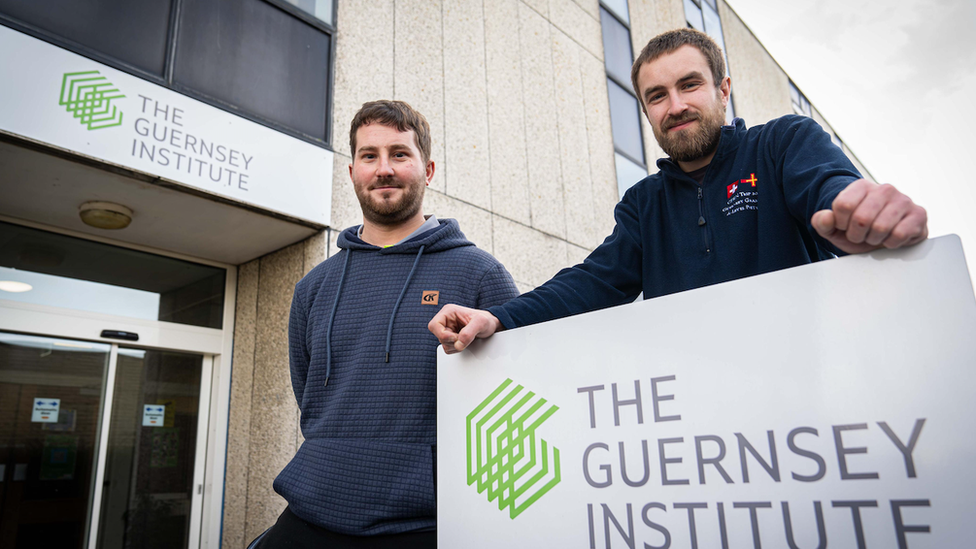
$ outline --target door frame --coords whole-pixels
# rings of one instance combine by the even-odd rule
[[[199,508],[199,514],[191,522],[189,548],[212,549],[220,547],[225,493],[225,470],[230,409],[231,379],[238,271],[236,266],[167,251],[0,215],[0,221],[130,249],[225,269],[224,306],[221,330],[167,322],[146,320],[0,299],[0,330],[25,334],[85,340],[113,345],[111,381],[106,375],[106,383],[114,383],[114,370],[118,345],[204,354],[204,370],[202,374],[197,447],[194,468],[193,507]],[[138,333],[140,337],[138,343],[100,337],[103,328]],[[97,473],[104,474],[104,452],[99,451],[95,458],[98,465]],[[97,525],[89,518],[88,529],[97,532]],[[101,451],[103,426],[99,425],[99,447]],[[100,421],[104,421],[111,407],[100,413]],[[102,503],[93,500],[92,511]],[[111,404],[103,399],[103,406]]]

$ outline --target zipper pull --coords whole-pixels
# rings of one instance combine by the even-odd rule
[[[699,208],[701,212],[701,203],[703,196],[702,186],[698,186],[697,190],[699,203]],[[706,222],[702,214],[700,214],[698,221],[698,226],[705,226]]]

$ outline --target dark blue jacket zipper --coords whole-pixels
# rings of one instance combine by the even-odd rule
[[[708,241],[706,225],[706,221],[704,217],[703,196],[702,185],[697,185],[698,200],[698,204],[700,216],[699,215],[698,224],[701,229],[702,239],[706,253],[710,253],[710,249]]]

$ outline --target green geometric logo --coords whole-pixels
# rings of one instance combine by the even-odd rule
[[[65,106],[67,111],[77,118],[91,130],[118,126],[122,124],[122,112],[112,105],[110,101],[125,97],[119,90],[97,71],[64,73],[59,104]]]
[[[514,519],[561,481],[559,450],[536,436],[536,429],[558,409],[556,405],[546,406],[547,401],[519,385],[512,387],[514,381],[507,379],[467,416],[467,485],[477,484],[478,493],[488,490],[488,501],[498,500],[498,507],[502,512],[507,506],[510,511],[510,519]]]

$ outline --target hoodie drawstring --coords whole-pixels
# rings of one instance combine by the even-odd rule
[[[393,324],[395,316],[405,294],[416,269],[425,247],[425,245],[421,245],[413,265],[394,307],[389,322],[385,351],[386,353],[385,363],[389,363]]]
[[[324,385],[327,386],[331,371],[331,337],[332,329],[344,281],[352,253],[352,250],[346,250],[347,254],[345,258],[332,310],[330,315],[328,327],[326,333],[326,366],[325,381]]]

